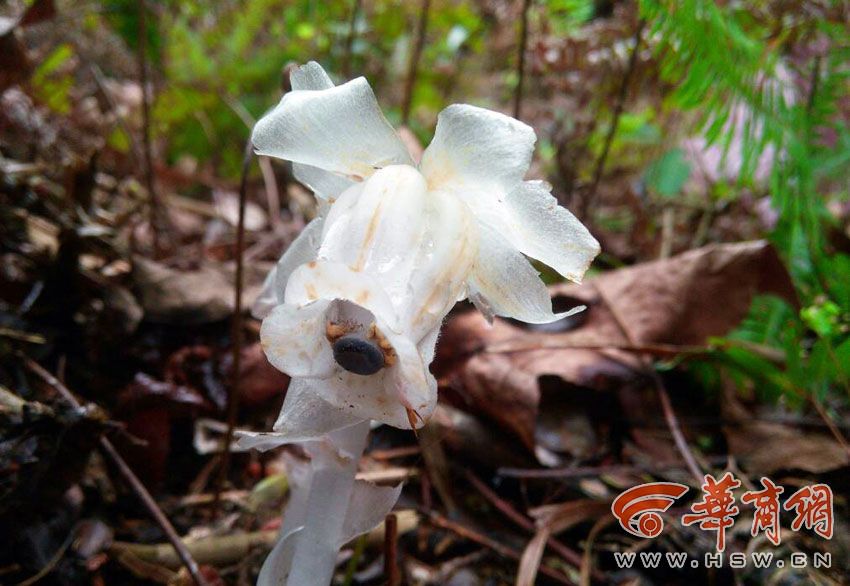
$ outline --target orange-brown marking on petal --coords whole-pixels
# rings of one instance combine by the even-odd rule
[[[375,323],[372,323],[369,328],[368,333],[368,337],[376,342],[384,355],[385,366],[391,366],[395,364],[397,360],[397,355],[392,345],[378,329]]]
[[[358,271],[362,270],[366,259],[366,252],[374,239],[381,214],[384,201],[383,199],[377,206],[367,227],[366,233],[356,262],[352,270]]]
[[[326,325],[326,338],[332,343],[344,335],[353,330],[350,324],[342,323],[328,322]]]
[[[428,313],[431,306],[437,301],[438,297],[445,289],[435,286],[431,291],[420,307],[414,318],[413,323],[420,324]],[[457,266],[453,263],[445,267],[437,278],[433,279],[433,283],[443,283],[454,279]],[[471,242],[471,238],[462,238],[461,248],[455,253],[455,258],[462,258],[468,254],[467,250],[470,246]]]
[[[418,438],[418,435],[416,427],[416,419],[421,419],[416,411],[408,407],[405,407],[406,412],[409,422],[411,429],[416,437]]]
[[[312,301],[317,299],[318,298],[318,294],[313,284],[308,284],[304,286],[308,297],[308,299]]]

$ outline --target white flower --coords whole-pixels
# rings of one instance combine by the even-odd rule
[[[499,113],[467,105],[452,105],[440,113],[434,138],[425,152],[418,170],[424,177],[430,193],[450,194],[464,203],[476,219],[479,253],[468,281],[470,298],[488,315],[504,315],[531,323],[551,321],[561,316],[552,315],[550,299],[542,281],[523,255],[538,259],[572,281],[579,281],[599,250],[599,244],[569,211],[558,205],[545,182],[522,180],[529,167],[536,137],[533,129],[521,122]],[[258,153],[292,161],[295,177],[312,188],[320,199],[334,201],[347,187],[390,165],[414,165],[409,153],[382,114],[368,82],[362,77],[336,87],[317,63],[313,62],[295,70],[292,76],[292,91],[255,126],[252,139]]]
[[[442,319],[458,299],[464,296],[466,279],[476,253],[471,218],[464,205],[450,195],[428,193],[423,177],[411,166],[393,165],[374,172],[368,179],[347,189],[332,206],[326,218],[310,224],[304,233],[323,228],[317,251],[305,257],[316,257],[290,271],[286,266],[279,269],[275,279],[285,278],[285,293],[262,322],[261,341],[271,363],[297,380],[308,396],[315,396],[359,419],[376,419],[397,427],[412,428],[428,418],[436,405],[436,382],[428,370]],[[291,417],[279,421],[279,426],[292,425]],[[303,239],[292,245],[296,255]]]
[[[327,419],[338,427],[341,420],[371,418],[399,427],[415,427],[430,416],[436,403],[436,384],[428,370],[442,319],[457,300],[468,296],[490,319],[497,314],[533,323],[545,323],[567,315],[553,313],[549,293],[525,255],[543,261],[569,279],[579,281],[600,246],[579,221],[556,202],[545,182],[523,180],[531,159],[536,134],[529,126],[502,114],[466,105],[452,105],[439,115],[435,137],[417,166],[383,115],[367,82],[361,77],[336,88],[318,64],[311,62],[292,73],[292,91],[256,125],[252,139],[257,153],[292,160],[294,175],[316,192],[323,214],[310,223],[287,251],[269,278],[254,313],[264,318],[261,337],[270,362],[295,378],[292,402],[289,396],[275,431],[288,427],[294,438],[302,425],[293,414],[315,411],[316,398],[331,407]]]

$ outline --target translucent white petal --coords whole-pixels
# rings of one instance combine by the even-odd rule
[[[256,450],[263,452],[274,449],[287,444],[289,441],[272,432],[256,432],[244,430],[234,430],[234,438],[233,451],[241,451]]]
[[[250,309],[252,316],[258,319],[262,319],[271,312],[274,307],[280,303],[276,285],[277,267],[273,267],[271,271],[267,274],[260,292],[256,299],[253,302]]]
[[[293,174],[298,181],[306,186],[313,191],[317,198],[324,200],[332,200],[336,199],[351,186],[356,184],[355,182],[343,176],[308,165],[294,163],[292,166]]]
[[[441,328],[442,320],[440,320],[419,342],[417,345],[421,357],[424,364],[429,365],[434,359],[436,350],[436,346]]]
[[[299,532],[303,530],[306,520],[306,511],[311,490],[314,468],[312,463],[294,457],[290,454],[281,454],[285,462],[290,489],[290,493],[283,517],[283,522],[277,543],[266,559],[264,563],[258,578],[257,586],[282,586],[287,584],[296,543],[299,538]]]
[[[273,429],[279,436],[286,438],[291,442],[317,439],[333,431],[344,428],[357,423],[362,420],[351,414],[348,410],[334,406],[322,399],[315,391],[316,380],[309,382],[305,379],[297,378],[291,381],[282,409]]]
[[[409,421],[411,417],[407,410],[412,410],[415,414],[415,426],[419,427],[429,419],[436,407],[437,399],[437,386],[434,378],[416,346],[404,336],[387,335],[387,337],[398,357],[397,363],[390,367],[384,384],[388,394],[394,395],[404,408],[407,424],[401,426],[397,425],[397,414],[395,423],[388,423],[397,427],[410,428]]]
[[[559,205],[556,199],[550,194],[551,187],[543,181],[530,181],[524,183],[508,194],[505,201],[506,221],[510,227],[510,231],[507,235],[513,244],[522,252],[548,265],[565,277],[576,282],[580,281],[592,261],[600,251],[599,244],[582,223],[565,208]]]
[[[552,311],[551,299],[546,287],[529,261],[498,233],[486,224],[479,223],[479,251],[475,266],[469,281],[470,298],[486,314],[491,313],[495,315],[510,317],[529,323],[548,323],[567,316],[570,312],[555,314]]]
[[[451,105],[439,114],[434,138],[423,155],[421,169],[432,189],[451,188],[458,186],[474,187],[478,190],[491,193],[493,198],[512,190],[523,178],[529,167],[536,137],[532,127],[500,113],[468,105]]]
[[[260,338],[263,349],[270,363],[277,368],[293,377],[306,377],[329,376],[336,368],[330,344],[326,337],[326,314],[332,302],[326,299],[319,299],[314,302],[303,305],[285,304],[277,305],[261,324]]]
[[[391,510],[399,498],[402,488],[401,484],[395,487],[380,487],[368,482],[356,480],[354,486],[342,530],[342,534],[337,547],[341,547],[356,537],[369,531],[380,524]]]
[[[393,164],[412,164],[411,157],[381,112],[371,88],[365,78],[359,78],[339,86],[317,91],[297,90],[287,93],[278,105],[258,122],[253,130],[252,141],[258,154],[272,156],[316,167],[355,179],[367,178],[377,169]]]
[[[414,267],[406,284],[405,295],[405,305],[406,311],[402,317],[410,339],[420,339],[437,327],[459,298],[465,297],[466,282],[477,252],[477,227],[466,205],[456,197],[443,191],[429,192],[425,217],[425,229],[418,249],[412,257]]]
[[[391,340],[397,352],[401,349],[398,362],[374,375],[366,376],[356,375],[340,369],[327,379],[309,379],[308,382],[314,386],[315,392],[330,403],[348,411],[354,416],[365,419],[372,419],[402,429],[410,429],[410,419],[406,407],[411,406],[423,421],[416,421],[417,428],[431,416],[436,405],[437,393],[436,381],[418,355],[412,361],[410,352],[396,340]]]
[[[334,84],[321,65],[314,61],[311,61],[303,65],[297,67],[291,71],[290,76],[291,86],[292,90],[321,90],[333,88]]]
[[[296,306],[308,304],[316,300],[347,300],[369,311],[390,329],[398,332],[398,320],[391,301],[378,281],[369,274],[352,270],[349,266],[339,263],[320,260],[302,265],[292,272],[287,285],[284,298],[286,304]],[[324,338],[324,324],[321,331]]]
[[[267,316],[276,305],[283,303],[284,293],[288,279],[294,269],[301,265],[316,259],[317,254],[320,244],[324,218],[320,216],[311,221],[288,247],[275,267],[266,278],[260,295],[252,306],[252,314],[258,319],[262,319]]]
[[[354,270],[369,273],[379,280],[387,294],[398,303],[404,301],[411,275],[416,268],[414,252],[419,248],[426,217],[426,183],[421,174],[411,166],[395,165],[378,171],[363,184],[361,189],[354,188],[344,193],[331,209],[326,221],[319,257],[348,265]]]
[[[305,527],[301,526],[285,533],[281,532],[281,535],[274,547],[267,556],[263,564],[257,580],[257,586],[286,586],[289,577],[294,549],[294,546],[299,534]]]

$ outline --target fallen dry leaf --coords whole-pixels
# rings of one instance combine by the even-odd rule
[[[542,526],[528,543],[523,551],[520,561],[515,582],[516,586],[533,586],[536,582],[538,572],[544,551],[551,532],[547,526]]]
[[[708,337],[726,334],[745,316],[755,295],[776,294],[796,304],[795,292],[787,273],[772,247],[764,241],[712,245],[666,259],[608,272],[581,285],[566,284],[552,287],[553,301],[564,306],[588,305],[583,323],[574,317],[545,327],[525,326],[498,318],[491,327],[477,312],[462,312],[449,320],[438,347],[435,371],[449,399],[472,413],[482,414],[516,435],[529,450],[534,450],[540,398],[539,377],[551,374],[574,386],[598,390],[618,390],[641,375],[642,367],[632,348],[670,355],[705,344]]]
[[[723,426],[729,446],[729,450],[739,458],[744,468],[752,475],[770,475],[779,470],[801,470],[815,474],[825,472],[846,466],[850,463],[847,452],[831,437],[820,433],[806,432],[784,424],[755,420],[751,419],[738,425]]]
[[[572,501],[541,506],[530,510],[529,515],[536,520],[537,527],[547,527],[554,536],[581,523],[599,518],[610,513],[610,502],[586,499]]]

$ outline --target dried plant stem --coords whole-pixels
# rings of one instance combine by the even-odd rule
[[[528,29],[528,15],[531,4],[531,0],[523,0],[522,10],[520,17],[520,33],[517,53],[517,83],[514,96],[513,111],[513,117],[520,120],[522,102],[526,60],[525,56],[527,47]]]
[[[90,63],[88,66],[98,90],[108,105],[109,109],[115,117],[115,121],[120,127],[122,131],[128,138],[133,157],[133,161],[136,165],[140,165],[144,164],[144,156],[141,148],[138,143],[138,136],[130,130],[125,119],[120,114],[116,103],[106,86],[105,78],[101,69],[96,63]]]
[[[152,232],[154,252],[157,257],[161,251],[160,231],[162,216],[162,208],[155,184],[150,131],[150,98],[148,89],[147,36],[147,9],[145,0],[138,0],[138,26],[137,35],[138,39],[137,54],[140,84],[142,91],[142,148],[143,152],[145,185],[150,199],[150,214],[149,219]]]
[[[153,519],[160,527],[197,586],[206,586],[206,582],[200,572],[198,565],[170,522],[140,480],[117,451],[112,443],[108,438],[101,436],[99,440],[100,449],[106,458],[114,464],[131,489],[141,501]],[[56,391],[69,403],[76,409],[82,408],[81,404],[70,390],[50,373],[29,358],[24,356],[22,361],[26,367]]]
[[[345,49],[342,66],[342,72],[345,79],[351,79],[351,69],[353,54],[353,45],[356,35],[356,27],[357,19],[359,15],[361,7],[361,0],[353,0],[351,13],[348,31],[346,39]]]
[[[602,149],[595,166],[591,184],[585,195],[579,199],[574,210],[578,218],[584,220],[588,213],[590,205],[595,198],[612,144],[617,131],[620,119],[623,111],[628,90],[636,65],[641,42],[642,34],[646,21],[642,18],[638,23],[634,36],[634,45],[630,54],[626,71],[622,77],[615,103],[612,120],[605,138]]]
[[[606,516],[599,519],[592,527],[587,537],[584,551],[583,562],[581,567],[580,580],[581,586],[590,586],[593,567],[592,562],[592,548],[598,534],[606,527],[611,524],[614,520],[613,516]]]
[[[809,399],[820,417],[824,422],[830,432],[845,452],[850,456],[850,446],[828,413],[820,402],[813,396],[809,395]]]
[[[401,582],[401,576],[398,564],[398,526],[396,514],[390,513],[385,517],[384,566],[384,574],[387,581],[387,586],[400,586]]]
[[[478,492],[506,517],[520,527],[533,534],[538,531],[532,520],[517,510],[507,501],[499,497],[494,491],[471,472],[467,471],[466,477]],[[546,539],[546,544],[567,562],[580,569],[583,556],[559,541],[556,537],[550,535]],[[604,578],[601,573],[597,571],[594,577],[600,580]]]
[[[30,586],[38,583],[55,569],[56,566],[61,560],[75,539],[81,524],[77,523],[69,532],[69,534],[53,555],[41,569],[34,575],[16,584],[16,586]]]
[[[660,376],[651,363],[644,359],[642,359],[654,383],[661,404],[665,419],[672,434],[677,447],[685,461],[687,466],[697,483],[703,482],[703,473],[692,452],[689,447],[682,431],[677,417],[674,411],[666,388]]]
[[[283,232],[284,226],[281,217],[281,201],[280,194],[271,161],[268,157],[258,157],[258,161],[264,183],[269,217],[269,221],[275,236],[274,241]]]
[[[513,478],[532,479],[570,479],[586,477],[597,477],[604,474],[633,473],[650,473],[654,474],[680,467],[679,463],[674,464],[654,466],[628,465],[587,466],[583,467],[545,469],[533,468],[526,469],[522,468],[499,468],[496,472],[501,476]],[[709,459],[710,464],[721,466],[727,462],[727,458],[723,456]]]
[[[235,257],[236,265],[234,291],[234,309],[231,332],[232,342],[232,362],[230,382],[227,397],[227,426],[223,443],[220,466],[214,493],[213,512],[217,514],[220,502],[220,495],[226,484],[230,462],[230,450],[238,411],[242,340],[243,336],[242,324],[243,320],[242,302],[243,278],[244,271],[245,215],[247,191],[247,178],[253,156],[253,148],[250,138],[245,145],[240,183]]]
[[[414,89],[418,72],[419,63],[424,45],[427,30],[428,16],[430,5],[430,0],[422,0],[419,17],[415,42],[410,57],[408,64],[408,69],[404,87],[402,106],[402,115],[401,120],[403,125],[407,125],[409,121]]]
[[[450,531],[463,538],[488,548],[503,557],[517,561],[521,560],[521,554],[515,550],[505,545],[461,524],[446,518],[434,511],[422,511],[435,526]],[[574,582],[562,573],[547,566],[541,566],[538,571],[559,583],[574,586]]]

